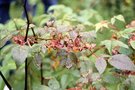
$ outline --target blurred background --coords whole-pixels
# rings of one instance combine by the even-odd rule
[[[103,19],[107,19],[113,17],[115,15],[122,14],[125,18],[127,22],[129,22],[134,19],[135,19],[135,0],[58,0],[58,4],[63,4],[68,7],[72,8],[74,12],[78,13],[79,12],[82,10],[88,9],[92,9],[98,12],[103,18]],[[10,14],[12,18],[17,18],[21,17],[23,9],[23,7],[21,7],[22,3],[21,0],[17,0],[16,2],[11,2],[13,3],[9,6],[11,7]],[[44,6],[42,2],[40,1],[42,0],[29,0],[29,2],[32,6],[33,5],[37,4],[36,16],[40,15],[44,13]]]

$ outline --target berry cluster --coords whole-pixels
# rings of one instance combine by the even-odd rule
[[[15,35],[17,36],[13,36],[12,39],[13,42],[20,45],[34,45],[32,44],[36,43],[36,41],[34,37],[30,36],[27,38],[27,42],[25,42],[24,38],[25,40],[25,36],[19,35]]]
[[[49,43],[45,44],[46,47],[56,49],[64,49],[68,52],[73,52],[71,51],[76,52],[81,51],[87,49],[91,50],[97,45],[95,44],[90,44],[86,42],[84,42],[82,38],[79,34],[73,39],[68,35],[64,35],[61,33],[55,33],[55,35],[54,33],[52,37],[54,38],[49,41],[47,42]]]

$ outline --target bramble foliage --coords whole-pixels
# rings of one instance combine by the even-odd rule
[[[28,63],[28,90],[89,90],[123,90],[127,89],[130,90],[134,90],[135,86],[135,52],[135,21],[132,21],[131,24],[126,25],[125,19],[122,15],[118,15],[113,17],[109,20],[102,20],[102,17],[96,11],[92,10],[85,10],[80,12],[79,15],[73,12],[71,8],[61,5],[57,6],[53,6],[48,10],[54,10],[54,14],[44,15],[39,16],[32,19],[33,23],[30,24],[28,40],[26,42],[24,41],[26,30],[26,22],[21,19],[15,19],[10,21],[5,25],[0,24],[0,31],[1,41],[0,47],[4,46],[7,41],[11,40],[13,42],[1,49],[1,53],[0,62],[2,62],[0,69],[8,79],[9,83],[10,83],[14,90],[23,90],[24,86],[24,62],[27,57]],[[4,86],[4,82],[0,81],[0,89],[2,90]],[[9,76],[9,70],[14,70],[13,74]],[[41,74],[41,69],[43,73],[43,77]],[[37,35],[32,35],[35,33]],[[31,30],[34,29],[34,32]]]

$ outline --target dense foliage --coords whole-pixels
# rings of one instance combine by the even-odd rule
[[[24,72],[25,61],[27,57],[28,63],[27,62],[28,70],[28,90],[82,90],[134,90],[135,86],[135,39],[135,21],[133,21],[128,25],[122,15],[117,15],[108,20],[103,20],[103,17],[99,13],[92,9],[88,9],[82,10],[75,14],[72,9],[63,5],[59,5],[57,6],[53,6],[48,10],[54,10],[54,13],[46,14],[32,18],[28,33],[29,33],[27,41],[25,43],[25,37],[27,25],[26,21],[21,19],[14,19],[10,21],[4,25],[0,24],[0,31],[1,41],[0,47],[3,47],[1,50],[0,65],[0,69],[14,90],[24,90],[24,77],[26,72]],[[0,77],[0,90],[4,89],[4,83]],[[4,47],[5,43],[10,39],[12,43]]]
[[[91,8],[99,12],[103,17],[103,18],[107,19],[110,18],[115,15],[122,14],[128,22],[134,19],[135,19],[135,3],[134,3],[135,1],[133,0],[73,0],[71,4],[71,1],[67,0],[59,0],[60,2],[61,3],[73,8],[74,11],[79,12],[79,11],[87,8],[87,9]]]

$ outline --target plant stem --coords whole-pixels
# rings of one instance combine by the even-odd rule
[[[24,5],[23,8],[24,6],[24,11],[26,15],[27,23],[26,33],[25,38],[25,43],[27,40],[28,34],[30,21],[29,22],[29,18],[26,6],[27,0],[24,1]]]
[[[25,64],[25,86],[24,90],[27,90],[27,86],[28,78],[28,72],[27,63],[27,59],[26,57]]]
[[[36,35],[34,31],[34,28],[31,28],[32,32],[35,38]]]
[[[48,41],[46,40],[51,40],[53,39],[48,39],[37,37],[39,38],[35,38],[38,39]]]
[[[29,18],[26,6],[27,0],[25,0],[24,3],[23,8],[24,6],[24,11],[26,15],[27,23],[26,33],[25,38],[25,42],[27,42],[28,35],[30,20],[29,22]],[[27,62],[28,62],[26,57],[25,64],[25,85],[24,90],[27,90],[27,86],[28,78],[28,71]]]
[[[115,30],[119,31],[121,30],[114,25],[110,24],[109,23],[109,27]]]
[[[13,20],[13,21],[17,30],[19,30],[19,29],[14,19]]]
[[[41,74],[41,85],[43,85],[44,78],[43,77],[43,64],[41,62],[40,68],[41,72],[40,70]]]
[[[95,53],[99,50],[105,47],[103,44],[102,46],[100,46],[94,49],[94,51],[93,51],[88,55],[86,56],[89,57]]]
[[[4,81],[6,85],[9,89],[9,90],[13,90],[12,89],[10,85],[0,70],[0,75]]]

